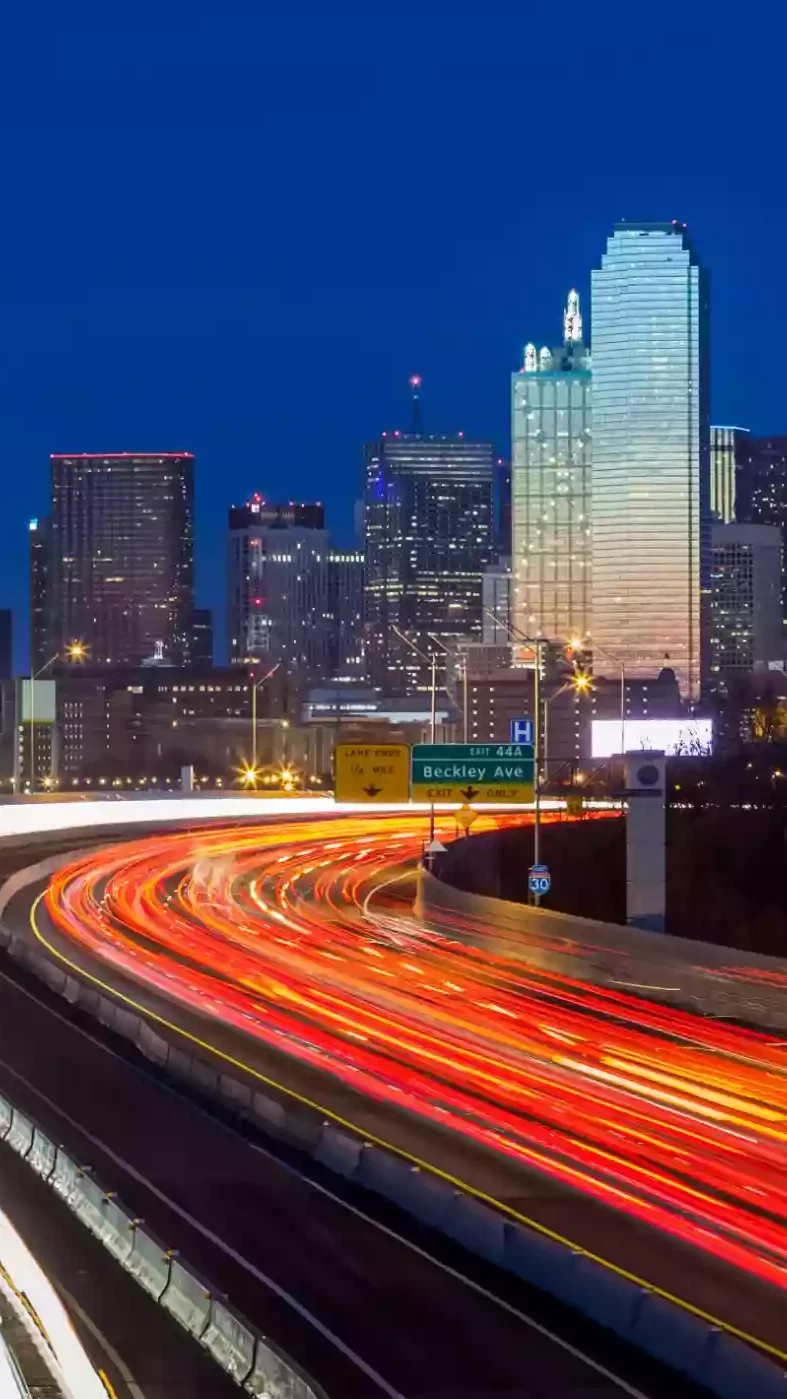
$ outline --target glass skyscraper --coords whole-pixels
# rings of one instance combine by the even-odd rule
[[[710,568],[708,291],[706,278],[682,223],[619,224],[608,241],[601,267],[592,273],[593,372],[592,621],[591,643],[596,674],[618,676],[622,665],[631,678],[649,676],[666,664],[676,672],[683,697],[697,699],[708,672],[708,609]]]
[[[494,558],[494,492],[495,460],[492,443],[431,434],[391,432],[365,446],[365,615],[369,678],[389,695],[407,695],[429,687],[430,667],[424,659],[438,646],[437,670],[442,682],[445,657],[442,647],[453,648],[458,638],[481,640],[483,625],[482,576]],[[400,636],[402,631],[419,649],[421,656]]]
[[[745,460],[748,429],[732,426],[710,426],[710,504],[712,520],[727,524],[736,520],[737,514],[737,476],[741,462]]]
[[[190,452],[154,453],[53,454],[51,458],[52,506],[46,529],[31,529],[31,568],[34,659],[63,653],[74,638],[86,644],[90,666],[135,666],[160,651],[171,664],[189,663],[192,643],[194,458]]]
[[[557,640],[585,639],[590,628],[591,588],[590,549],[591,507],[591,360],[582,338],[582,323],[577,292],[570,292],[564,316],[564,343],[555,349],[526,346],[522,370],[512,375],[512,460],[511,477],[512,523],[513,623],[523,634]]]

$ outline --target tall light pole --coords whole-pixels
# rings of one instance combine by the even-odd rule
[[[30,678],[30,783],[31,795],[35,795],[35,681],[62,656],[60,652],[51,656]],[[66,647],[64,656],[71,661],[80,661],[85,659],[87,655],[87,648],[83,642],[73,641]]]
[[[430,694],[431,698],[430,713],[430,741],[433,746],[436,741],[436,654],[434,650],[428,655],[423,651],[394,624],[392,629],[416,654],[429,663],[431,671]],[[433,842],[435,834],[435,824],[434,801],[430,805],[430,846]]]
[[[468,744],[468,707],[467,703],[468,689],[467,653],[461,655],[460,660],[463,685],[463,743]],[[428,632],[428,636],[447,656],[456,656],[456,652],[449,649],[435,634]]]
[[[257,690],[278,670],[280,662],[278,663],[270,670],[258,681],[252,685],[252,715],[251,719],[252,729],[252,760],[251,769],[256,775],[257,767]]]
[[[509,638],[518,640],[535,649],[534,694],[533,736],[534,762],[534,816],[533,863],[537,865],[540,861],[541,813],[540,804],[542,730],[541,701],[541,673],[543,650],[546,644],[546,638],[532,638],[521,632],[491,609],[483,608],[486,613],[507,632]],[[536,905],[540,904],[540,894],[535,893],[528,896]]]

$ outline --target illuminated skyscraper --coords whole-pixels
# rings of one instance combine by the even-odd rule
[[[712,519],[719,523],[732,523],[737,517],[737,476],[746,458],[746,451],[749,434],[748,429],[731,426],[710,426],[710,506]]]
[[[230,662],[250,665],[259,660],[270,666],[279,665],[285,678],[307,680],[321,678],[327,670],[331,626],[328,591],[329,537],[324,525],[324,508],[319,503],[271,505],[256,494],[246,505],[229,510],[227,618]]]
[[[371,681],[391,694],[405,694],[428,687],[430,667],[397,634],[402,630],[425,654],[434,649],[429,633],[438,636],[447,647],[460,636],[480,640],[482,633],[482,577],[494,556],[494,490],[495,460],[491,442],[468,441],[464,436],[424,435],[420,430],[418,393],[415,394],[413,433],[391,432],[366,445],[365,527],[367,664]]]
[[[554,639],[585,638],[590,630],[591,582],[590,558],[591,472],[591,359],[584,344],[578,293],[570,291],[564,315],[564,342],[555,349],[526,346],[522,369],[512,376],[512,458],[511,481],[512,519],[513,623],[522,633]]]
[[[708,671],[708,606],[710,572],[708,293],[706,279],[682,223],[618,224],[592,280],[593,362],[592,620],[591,639],[596,674],[615,676],[623,663],[630,678],[648,676],[666,663],[675,670],[683,697],[697,698]]]
[[[190,660],[193,601],[193,455],[182,452],[55,455],[51,457],[52,505],[48,534],[44,620],[34,641],[34,652],[45,657],[62,653],[74,638],[86,643],[90,666],[137,665],[160,649],[169,662],[182,665]],[[33,556],[33,590],[40,578],[46,539],[31,529],[33,548],[40,542],[41,554]]]
[[[736,513],[738,520],[758,524],[778,526],[782,539],[782,603],[784,624],[787,629],[787,565],[784,542],[787,535],[787,436],[747,437],[741,444],[737,485]]]

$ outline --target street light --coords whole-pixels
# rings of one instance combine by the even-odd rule
[[[257,766],[257,690],[280,668],[278,663],[258,681],[252,685],[252,757],[251,770],[256,772]]]
[[[431,716],[430,723],[431,737],[430,741],[434,746],[436,739],[436,653],[433,651],[428,655],[400,630],[397,626],[393,625],[392,629],[411,649],[431,666],[431,680],[430,684],[431,704]]]
[[[540,864],[540,835],[541,831],[540,810],[540,779],[542,736],[541,693],[541,673],[543,650],[547,643],[544,637],[534,638],[528,636],[502,618],[491,608],[482,609],[499,625],[506,630],[510,638],[519,640],[535,648],[533,734],[534,764],[534,864]],[[536,905],[540,904],[540,894],[534,892],[528,896]]]
[[[46,670],[62,657],[71,661],[81,661],[85,659],[88,653],[86,645],[82,641],[75,640],[68,644],[63,653],[58,652],[52,655],[36,672],[31,674],[30,681],[30,783],[31,796],[35,794],[35,682]]]
[[[392,629],[412,650],[431,666],[431,681],[430,685],[431,703],[430,741],[433,746],[436,741],[436,652],[432,651],[428,656],[397,627],[393,625]],[[434,842],[435,834],[435,824],[434,801],[430,805],[430,845]]]
[[[468,681],[467,658],[466,652],[460,656],[461,670],[463,685],[463,743],[468,744]],[[437,644],[447,656],[456,656],[456,651],[451,651],[435,634],[428,632],[427,634],[431,641]]]

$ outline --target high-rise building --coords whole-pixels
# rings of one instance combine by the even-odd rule
[[[328,674],[332,679],[345,682],[362,682],[366,676],[364,619],[365,597],[365,560],[363,550],[331,548],[328,557],[328,599],[329,629]]]
[[[623,663],[630,678],[651,674],[665,663],[675,670],[683,696],[695,700],[708,673],[708,595],[710,571],[708,290],[706,278],[682,223],[625,224],[616,225],[592,282],[593,359],[592,623],[591,640],[596,674],[614,675]]]
[[[13,618],[11,609],[0,609],[0,681],[9,680],[13,674]]]
[[[50,657],[49,582],[50,558],[49,519],[34,519],[29,521],[30,571],[30,674],[34,674],[45,666]]]
[[[787,526],[787,435],[770,437],[750,437],[741,444],[737,485],[737,518],[741,521],[778,527],[782,532],[782,617],[787,627],[787,572],[784,543]]]
[[[421,432],[416,398],[412,433],[392,432],[365,446],[365,529],[367,662],[371,681],[391,694],[406,694],[429,687],[430,664],[422,658],[435,648],[430,633],[448,648],[457,637],[480,639],[482,632],[482,576],[494,556],[494,487],[495,461],[492,444],[455,436],[426,435]],[[398,634],[402,632],[420,649],[421,656]]]
[[[481,640],[487,645],[501,645],[508,646],[511,636],[511,624],[513,620],[511,612],[512,575],[510,557],[500,557],[498,562],[485,570],[482,579],[482,599],[483,611]]]
[[[42,574],[33,557],[34,650],[47,657],[63,653],[74,638],[86,644],[91,666],[135,665],[158,651],[175,664],[190,660],[193,601],[193,455],[182,453],[57,454],[51,457],[52,506],[47,545],[42,535],[41,548],[48,553],[44,616],[40,618],[37,588]]]
[[[328,564],[329,546],[322,504],[269,505],[257,494],[244,506],[229,509],[229,526],[227,592],[229,653],[232,664],[251,664],[258,660],[281,667],[287,677],[308,681],[326,675],[331,623],[328,595]]]
[[[192,615],[191,634],[192,641],[191,658],[191,664],[194,669],[203,671],[211,669],[213,665],[213,621],[211,609],[195,609]]]
[[[713,520],[722,523],[730,523],[737,518],[737,475],[746,459],[747,451],[748,429],[732,426],[710,426],[710,507]]]
[[[714,687],[727,688],[733,679],[751,675],[757,667],[767,667],[770,662],[782,663],[784,647],[781,602],[781,531],[774,526],[731,523],[712,525],[711,615],[711,676]]]
[[[513,622],[520,632],[553,640],[586,637],[591,627],[591,458],[592,444],[590,355],[584,344],[578,293],[571,290],[564,315],[564,342],[555,349],[527,344],[522,369],[512,375],[512,566],[514,577]]]

